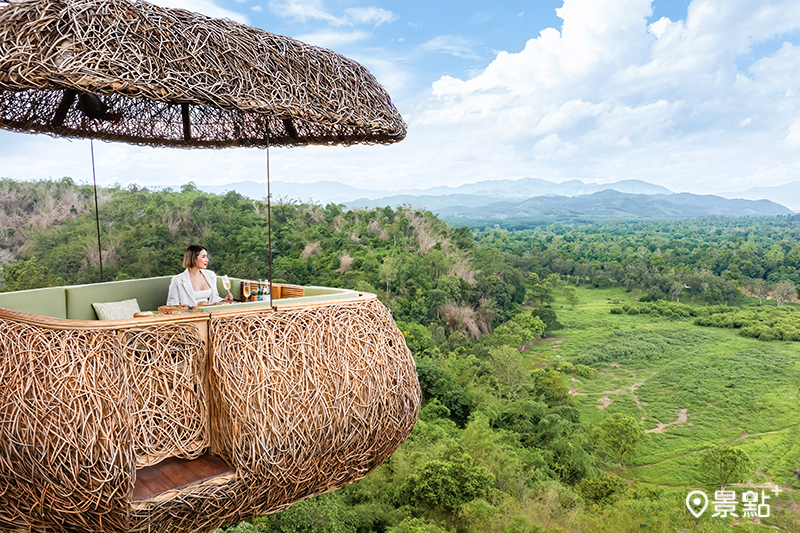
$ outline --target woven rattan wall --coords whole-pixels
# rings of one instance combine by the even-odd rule
[[[128,523],[128,507],[134,467],[126,371],[117,337],[113,331],[78,331],[56,330],[0,319],[0,488],[0,531],[124,531]]]
[[[364,475],[384,461],[408,435],[416,420],[420,391],[414,363],[403,337],[385,307],[374,299],[364,301],[238,318],[212,320],[215,356],[213,363],[212,388],[219,391],[214,416],[217,451],[234,465],[239,473],[260,482],[264,509],[280,505],[343,486]]]
[[[206,395],[206,363],[205,348],[196,327],[188,325],[166,325],[153,328],[133,328],[120,333],[121,348],[128,369],[130,392],[130,408],[133,421],[132,436],[137,469],[157,463],[168,457],[193,459],[203,454],[210,444]]]
[[[224,19],[214,19],[191,12],[124,0],[17,0],[5,4],[0,0],[0,127],[16,131],[45,133],[58,136],[115,140],[136,144],[187,147],[265,146],[268,138],[271,145],[390,143],[404,139],[406,126],[386,91],[363,66],[336,53]],[[93,120],[79,110],[79,101],[88,93],[101,97],[103,108]]]

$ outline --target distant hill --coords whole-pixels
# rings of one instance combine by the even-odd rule
[[[624,218],[679,218],[718,215],[729,216],[793,214],[788,208],[767,200],[732,200],[716,196],[685,193],[665,195],[630,194],[608,189],[595,193],[573,197],[559,196],[541,196],[519,201],[504,201],[479,204],[477,196],[457,195],[442,197],[390,197],[373,201],[350,202],[349,207],[368,207],[374,205],[396,205],[395,201],[428,209],[446,219],[495,219],[551,217],[569,218],[577,217]]]
[[[478,195],[490,198],[517,199],[528,198],[540,196],[579,196],[593,193],[608,189],[612,189],[621,192],[635,194],[673,194],[670,190],[664,187],[639,180],[625,180],[607,184],[587,184],[579,180],[572,180],[560,183],[552,182],[536,178],[525,178],[514,180],[493,180],[461,185],[457,187],[437,187],[420,191],[399,191],[404,194],[435,196],[458,194],[465,195]]]
[[[739,198],[746,193],[729,193],[731,197],[675,193],[661,186],[638,180],[626,180],[604,185],[588,184],[578,180],[557,183],[535,178],[525,178],[516,180],[490,180],[453,187],[438,187],[397,191],[361,189],[333,181],[323,181],[307,184],[300,184],[276,181],[272,183],[272,199],[284,199],[323,204],[334,203],[363,208],[406,205],[424,208],[446,219],[481,219],[492,220],[546,217],[573,218],[581,217],[622,218],[679,218],[718,215],[730,216],[792,214],[791,210],[774,200],[760,199],[758,191],[771,191],[773,197],[779,195],[772,189],[780,189],[790,200],[795,186],[800,200],[800,182],[777,188],[751,189],[747,199]],[[266,196],[266,183],[246,181],[219,186],[200,186],[203,191],[219,194],[234,190],[247,197],[261,199]],[[800,210],[800,201],[795,209]]]
[[[443,186],[424,189],[405,189],[392,191],[377,189],[361,189],[333,181],[325,181],[303,184],[275,181],[271,183],[272,196],[277,199],[281,198],[315,202],[320,204],[335,203],[346,203],[358,200],[380,200],[386,202],[393,198],[447,196],[479,196],[481,204],[486,204],[488,200],[517,200],[540,196],[578,196],[609,189],[632,194],[672,194],[668,189],[639,180],[626,180],[603,185],[585,183],[579,180],[557,183],[535,178],[524,178],[516,180],[489,180],[452,187]],[[266,184],[262,182],[245,181],[216,186],[198,186],[202,191],[219,194],[234,190],[245,196],[255,199],[260,199],[266,197]],[[399,205],[407,202],[399,200]]]
[[[769,187],[755,187],[739,192],[730,192],[720,193],[720,195],[726,198],[759,199],[767,199],[781,204],[795,211],[800,212],[800,181],[796,181],[785,185]]]

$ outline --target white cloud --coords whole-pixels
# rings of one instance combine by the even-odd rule
[[[772,55],[761,58],[749,66],[748,70],[755,87],[763,94],[769,94],[779,92],[784,92],[786,97],[790,97],[800,89],[800,46],[794,46],[788,42],[784,42],[778,51]]]
[[[550,161],[554,159],[570,157],[577,151],[577,147],[571,143],[562,141],[558,134],[550,134],[534,144],[533,151],[538,160]]]
[[[360,31],[351,31],[349,32],[319,32],[310,34],[306,34],[297,36],[298,40],[311,44],[322,47],[335,49],[337,47],[345,44],[349,44],[367,39],[370,34]]]
[[[325,10],[321,0],[271,0],[269,6],[272,11],[282,17],[294,19],[304,22],[311,20],[320,20],[336,26],[370,25],[375,27],[392,22],[397,19],[397,15],[386,9],[375,7],[362,7],[345,9],[341,16],[337,16]]]
[[[269,4],[270,9],[281,17],[295,19],[304,22],[311,20],[322,20],[334,25],[342,25],[344,22],[339,18],[325,11],[322,7],[322,2],[315,0],[272,0]]]
[[[437,52],[446,53],[458,57],[470,59],[481,59],[472,49],[472,44],[469,40],[459,36],[451,35],[439,35],[419,46],[417,51],[426,52]]]
[[[736,63],[759,45],[800,29],[800,3],[779,0],[755,3],[743,0],[693,0],[686,21],[661,19],[648,25],[647,20],[652,13],[650,0],[566,0],[557,13],[564,20],[562,30],[546,29],[517,53],[501,52],[480,74],[463,80],[445,75],[431,86],[431,98],[414,111],[414,124],[428,128],[437,124],[450,126],[452,143],[468,144],[470,136],[485,138],[485,152],[514,146],[519,161],[511,177],[546,175],[602,180],[613,174],[620,179],[635,177],[656,180],[673,180],[672,188],[696,188],[703,178],[708,187],[730,186],[732,180],[762,175],[763,166],[775,166],[775,179],[785,179],[789,168],[796,168],[795,157],[786,147],[800,145],[800,47],[787,43],[741,70]],[[559,147],[543,151],[557,141],[570,149],[569,161],[556,157]]]
[[[349,8],[344,11],[344,16],[349,20],[351,24],[366,24],[376,26],[392,22],[399,17],[389,10],[375,7],[366,7],[364,8]]]
[[[163,7],[183,9],[216,18],[227,18],[243,24],[248,24],[248,19],[245,15],[219,7],[211,0],[151,0],[152,3]]]
[[[254,5],[256,6],[252,6],[251,9],[252,10],[256,12],[262,12],[262,8],[261,5]]]
[[[785,141],[790,147],[795,148],[800,148],[800,122],[796,122],[790,125],[789,134],[785,137]]]

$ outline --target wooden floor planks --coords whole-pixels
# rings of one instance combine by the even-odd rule
[[[133,494],[133,501],[141,501],[166,491],[183,487],[220,475],[231,473],[233,470],[222,458],[206,454],[196,459],[190,460],[175,458],[169,458],[157,464],[137,470]]]

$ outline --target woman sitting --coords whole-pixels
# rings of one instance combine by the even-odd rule
[[[213,304],[223,301],[233,301],[232,295],[228,294],[225,298],[221,298],[218,292],[215,273],[206,269],[209,261],[207,249],[198,245],[190,245],[186,250],[183,261],[183,266],[187,269],[182,273],[174,276],[171,281],[166,305],[187,305],[193,308],[202,303]]]

